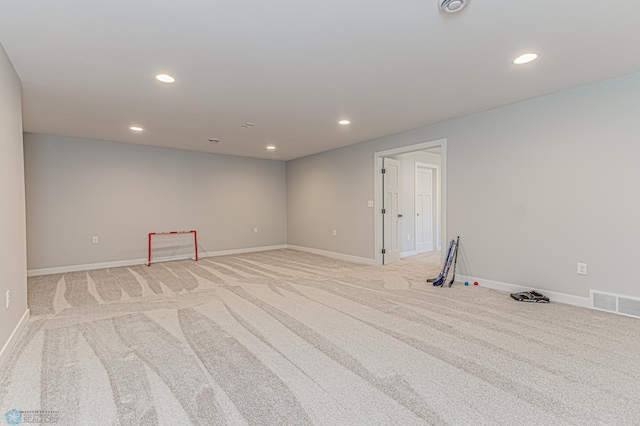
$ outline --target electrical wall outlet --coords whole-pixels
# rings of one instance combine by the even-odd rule
[[[410,234],[407,234],[407,241],[410,241],[411,237]]]
[[[374,201],[372,200],[368,200],[367,205],[369,208],[373,208],[374,206]]]
[[[253,230],[254,233],[258,233],[258,227],[254,227]]]
[[[10,290],[7,290],[6,293],[5,303],[7,310],[10,306]]]
[[[97,244],[99,243],[99,239],[98,236],[93,236],[92,238],[92,242],[93,244]]]
[[[583,275],[587,275],[587,264],[585,263],[577,263],[577,274]]]
[[[337,230],[334,229],[332,232],[333,237],[334,236],[337,236]]]

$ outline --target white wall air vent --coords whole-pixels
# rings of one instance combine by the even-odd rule
[[[612,312],[616,312],[617,308],[617,296],[602,293],[592,292],[592,305],[594,308],[608,311]]]
[[[590,292],[590,296],[593,308],[619,314],[640,318],[640,299],[609,293],[597,292],[592,290]]]
[[[618,310],[620,313],[640,318],[640,300],[637,300],[624,297],[618,297]]]
[[[455,13],[460,11],[463,9],[469,4],[471,0],[439,0],[439,6],[442,11],[446,13]]]

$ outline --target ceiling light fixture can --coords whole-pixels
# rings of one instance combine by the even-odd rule
[[[208,138],[209,142],[214,143],[218,143],[219,141],[219,139],[217,138],[209,138],[209,140]]]
[[[275,150],[276,148],[275,146],[271,145],[270,145],[265,148],[268,150]]]
[[[144,130],[143,127],[139,126],[131,126],[128,128],[132,131],[137,132],[142,132]]]
[[[167,74],[158,74],[154,77],[159,81],[165,83],[173,83],[176,81],[175,78]]]
[[[446,13],[455,13],[460,11],[465,8],[469,4],[471,0],[439,0],[439,6],[442,11]]]
[[[346,120],[340,120],[338,123],[342,125],[346,125],[350,124],[350,121],[345,119]]]
[[[538,54],[532,53],[527,53],[517,57],[517,58],[513,60],[513,64],[520,65],[529,63],[537,59],[538,58]]]

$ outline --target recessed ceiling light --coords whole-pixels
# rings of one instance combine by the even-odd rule
[[[159,81],[160,81],[164,83],[173,83],[176,81],[175,78],[167,74],[159,74],[154,77]]]
[[[439,0],[441,10],[446,13],[452,13],[459,12],[468,5],[471,0]]]
[[[131,126],[129,127],[131,131],[138,132],[142,132],[144,130],[143,127],[139,126]]]
[[[218,138],[214,138],[212,137],[208,139],[210,141],[208,142],[214,143],[218,143],[219,141],[219,139]]]
[[[532,53],[527,53],[517,57],[517,58],[513,60],[513,64],[519,65],[529,63],[537,59],[538,58],[538,54]]]
[[[346,120],[340,120],[338,123],[342,125],[346,125],[350,124],[350,121],[345,119]]]
[[[276,148],[275,146],[271,145],[270,145],[265,148],[268,150],[275,150]]]

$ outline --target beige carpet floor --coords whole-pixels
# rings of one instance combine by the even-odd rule
[[[32,318],[0,374],[0,410],[53,410],[64,425],[447,425],[640,425],[640,320],[561,304],[530,304],[513,301],[507,293],[458,283],[451,288],[434,288],[424,280],[437,274],[440,265],[420,257],[382,267],[364,266],[288,250],[284,250],[203,259],[44,276],[29,278],[29,302]]]

